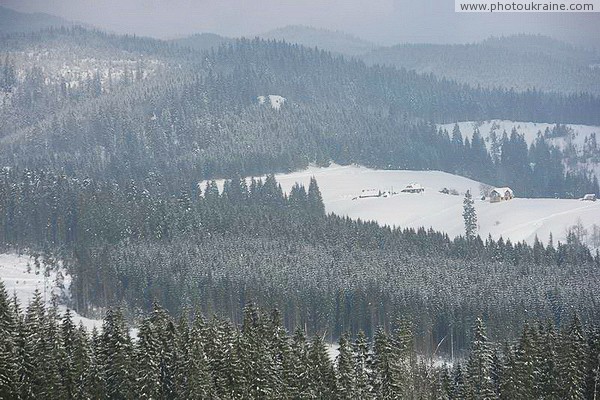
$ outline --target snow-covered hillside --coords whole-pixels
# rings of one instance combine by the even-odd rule
[[[275,176],[283,189],[288,192],[297,181],[307,186],[312,176],[316,178],[321,191],[327,212],[402,227],[432,227],[453,236],[464,234],[463,214],[463,194],[469,189],[474,195],[480,235],[485,238],[489,234],[496,238],[501,236],[516,241],[525,240],[531,244],[536,236],[545,243],[552,232],[554,241],[565,241],[566,230],[580,220],[589,233],[588,242],[594,225],[600,226],[600,201],[593,202],[576,200],[552,199],[535,199],[517,198],[513,200],[494,204],[479,199],[480,183],[460,176],[437,171],[375,170],[359,166],[340,166],[334,165],[327,168],[311,167],[307,170]],[[374,189],[399,193],[388,197],[357,198],[363,189]],[[420,194],[400,193],[401,189],[412,183],[418,183],[425,187],[425,192]],[[457,190],[458,195],[439,193],[444,188]]]
[[[69,294],[69,286],[72,278],[63,270],[58,271],[52,270],[46,276],[44,266],[36,268],[35,261],[31,256],[12,254],[0,254],[0,280],[3,281],[8,294],[11,298],[15,293],[23,309],[25,309],[31,300],[36,289],[40,291],[47,304],[50,304],[53,295],[58,296],[59,302],[68,298]],[[82,323],[86,328],[91,329],[95,326],[100,329],[103,321],[89,319],[81,316],[73,311],[73,319],[76,324]],[[59,305],[59,312],[64,313],[66,309],[66,305]]]

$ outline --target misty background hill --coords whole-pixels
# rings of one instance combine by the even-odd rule
[[[390,67],[367,66],[363,62],[292,44],[260,40],[238,40],[207,54],[154,39],[109,34],[79,28],[48,31],[38,34],[3,37],[0,46],[11,51],[2,68],[6,96],[0,114],[5,122],[0,129],[0,156],[5,163],[23,168],[67,168],[96,176],[124,180],[151,173],[173,186],[187,180],[291,170],[304,167],[311,163],[356,163],[383,168],[441,169],[492,182],[505,174],[539,195],[553,192],[527,184],[522,173],[510,170],[501,173],[478,142],[474,147],[461,137],[451,138],[431,124],[494,118],[559,123],[599,124],[599,99],[588,95],[550,95],[535,91],[522,92],[474,88],[444,79]],[[260,96],[281,96],[285,101],[277,110],[261,103]],[[466,163],[463,158],[471,150],[483,157],[478,163]],[[594,186],[588,178],[583,178],[580,189]],[[527,145],[522,162],[527,163]],[[565,188],[581,184],[572,181]]]
[[[419,44],[405,44],[375,49],[361,57],[365,62],[372,64],[391,65],[446,77],[475,86],[514,88],[519,91],[535,88],[541,90],[568,93],[586,92],[600,94],[600,70],[598,53],[581,49],[563,42],[539,35],[516,35],[507,37],[491,38],[478,43],[465,45]]]
[[[266,39],[284,40],[290,43],[294,43],[309,47],[315,47],[336,53],[354,56],[362,55],[378,47],[377,45],[349,34],[343,32],[324,29],[318,29],[306,26],[292,25],[265,32],[256,36]]]
[[[193,35],[171,40],[171,42],[179,46],[188,48],[199,51],[203,51],[217,48],[223,45],[234,43],[235,39],[226,37],[211,33],[199,33]]]
[[[72,26],[76,23],[57,16],[44,13],[26,13],[18,12],[6,7],[0,6],[0,34],[4,34],[22,32],[33,32],[53,27],[68,26]]]
[[[533,89],[566,93],[576,93],[585,92],[600,95],[600,55],[597,51],[587,50],[543,35],[515,35],[503,37],[493,37],[480,42],[469,44],[401,44],[393,46],[379,46],[348,34],[303,26],[288,26],[258,35],[263,39],[281,40],[309,47],[314,47],[335,53],[358,58],[371,65],[384,65],[413,70],[420,73],[428,73],[476,86],[492,88],[498,87],[523,91]],[[199,50],[203,50],[223,44],[232,43],[233,39],[205,33],[194,35],[173,42]]]

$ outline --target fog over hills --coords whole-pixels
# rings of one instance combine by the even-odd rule
[[[312,28],[307,26],[296,25],[294,26],[288,26],[260,34],[258,36],[265,39],[270,39],[283,40],[309,47],[315,47],[337,53],[349,55],[353,56],[362,55],[378,47],[376,44],[361,39],[357,37],[343,32]]]
[[[51,27],[70,26],[74,25],[73,22],[57,16],[44,13],[23,13],[17,12],[9,8],[4,7],[0,5],[0,34],[14,33],[19,32],[34,32],[42,29],[46,29]]]
[[[388,47],[377,48],[361,57],[366,63],[396,66],[445,77],[476,86],[513,88],[519,91],[535,88],[541,90],[571,93],[584,92],[600,94],[600,69],[598,65],[599,56],[597,52],[586,50],[545,36],[535,35],[513,35],[505,37],[491,38],[472,44],[404,44]]]
[[[231,37],[245,36],[250,37],[289,25],[303,25],[323,29],[346,32],[368,41],[388,45],[403,43],[468,43],[482,40],[490,36],[501,36],[523,33],[545,35],[587,47],[598,47],[600,35],[599,13],[454,13],[454,2],[394,0],[375,0],[367,2],[362,0],[335,0],[326,2],[319,0],[304,0],[296,2],[283,2],[276,0],[264,0],[259,3],[241,0],[215,1],[200,2],[188,0],[105,0],[101,2],[90,0],[2,0],[1,4],[23,12],[43,12],[86,23],[115,32],[166,38],[180,37],[201,32],[210,32]]]

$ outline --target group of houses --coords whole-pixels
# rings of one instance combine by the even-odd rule
[[[514,194],[512,189],[508,187],[501,187],[499,188],[495,188],[490,191],[489,199],[490,203],[495,203],[507,200],[510,200],[514,198]]]
[[[509,187],[495,187],[489,193],[489,203],[496,203],[511,200],[515,197],[513,190]],[[359,196],[353,199],[362,198],[387,197],[398,194],[392,190],[387,191],[383,191],[376,189],[364,189]],[[422,193],[426,190],[423,186],[417,183],[411,183],[400,191],[402,193]],[[585,194],[581,200],[586,201],[596,201],[597,199],[596,194]],[[451,193],[449,189],[445,188],[439,192],[447,194]],[[485,196],[481,199],[484,200]]]
[[[355,199],[359,198],[361,199],[365,198],[384,197],[388,197],[399,194],[392,189],[386,191],[382,191],[378,189],[363,189],[358,197],[353,198]],[[399,192],[404,193],[422,193],[426,190],[423,186],[417,183],[413,183],[408,185]]]
[[[514,194],[511,188],[507,187],[493,188],[490,193],[489,199],[492,204],[501,201],[510,200],[514,198]],[[387,197],[397,194],[399,194],[392,189],[388,191],[382,191],[378,189],[363,189],[358,197],[353,198],[355,199],[359,198],[362,199],[366,198]],[[417,183],[412,183],[405,186],[400,192],[403,193],[424,193],[425,189],[423,186]],[[440,191],[442,193],[449,193],[448,189]]]
[[[495,188],[490,192],[489,199],[490,203],[495,203],[507,200],[510,200],[514,198],[514,194],[511,188],[507,187],[503,187],[499,188]],[[580,199],[583,201],[596,201],[597,199],[596,194],[586,194]]]

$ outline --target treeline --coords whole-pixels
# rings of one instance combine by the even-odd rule
[[[201,314],[188,312],[176,320],[155,304],[152,312],[142,319],[135,340],[131,335],[120,309],[111,309],[106,312],[101,330],[88,331],[82,326],[76,326],[69,310],[61,318],[55,305],[47,310],[38,291],[23,314],[17,300],[10,301],[0,281],[0,399],[122,399],[145,398],[178,399],[457,399],[512,399],[519,398],[594,399],[598,394],[598,365],[600,353],[600,329],[592,327],[585,330],[576,318],[560,331],[551,325],[525,328],[519,340],[500,346],[488,340],[481,319],[476,319],[468,356],[452,365],[434,366],[428,357],[417,356],[410,324],[400,319],[389,332],[379,327],[371,341],[361,332],[353,338],[346,333],[340,337],[337,357],[332,358],[322,335],[307,336],[300,328],[291,335],[284,329],[277,309],[268,316],[252,305],[245,306],[243,321],[238,325],[222,319],[205,320]]]
[[[572,162],[569,171],[565,166],[565,159],[573,157],[574,149],[568,147],[565,152],[545,140],[549,136],[540,134],[529,147],[524,137],[515,127],[509,134],[505,131],[500,135],[493,130],[489,136],[489,151],[479,130],[475,128],[473,132],[465,132],[466,138],[456,123],[450,135],[445,129],[437,134],[447,142],[447,147],[453,150],[446,157],[449,163],[445,170],[455,170],[460,174],[484,182],[497,182],[512,188],[519,197],[535,198],[542,197],[579,198],[586,193],[598,193],[600,190],[597,177],[592,173],[583,169],[579,169]],[[597,151],[594,134],[585,148]],[[557,124],[553,131],[562,133],[565,129],[564,125]],[[579,160],[575,154],[574,161]]]
[[[97,307],[124,306],[130,316],[149,310],[156,301],[176,315],[189,307],[224,316],[237,323],[242,320],[241,308],[250,300],[264,307],[277,306],[285,316],[284,325],[292,331],[300,326],[312,333],[327,330],[335,339],[345,331],[373,336],[378,325],[388,326],[400,315],[414,318],[419,348],[430,349],[454,327],[455,349],[464,349],[474,315],[485,314],[495,337],[512,337],[530,317],[549,318],[559,324],[571,308],[577,311],[585,321],[600,321],[597,308],[600,257],[592,255],[573,232],[564,243],[513,243],[509,240],[451,238],[433,230],[381,227],[374,223],[326,215],[316,180],[307,188],[296,186],[286,196],[272,175],[263,180],[227,180],[221,192],[215,182],[181,188],[179,195],[167,196],[151,181],[129,183],[126,187],[87,179],[76,179],[44,172],[4,170],[0,187],[0,239],[5,247],[57,255],[73,277],[71,306],[84,315]],[[448,342],[443,344],[441,352],[449,352]]]

